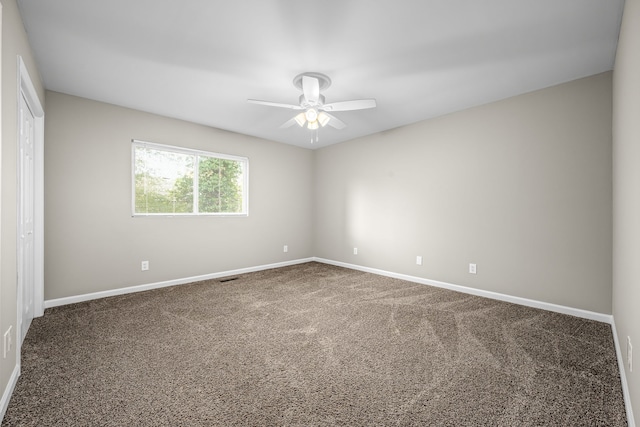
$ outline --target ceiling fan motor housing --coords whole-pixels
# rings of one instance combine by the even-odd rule
[[[312,104],[308,102],[303,93],[299,98],[299,104],[305,108],[316,107],[318,107],[324,104],[325,100],[325,99],[324,95],[319,95],[317,104]]]

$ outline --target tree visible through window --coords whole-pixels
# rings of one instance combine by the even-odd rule
[[[134,208],[134,215],[198,215],[247,215],[247,178],[248,160],[244,158],[141,142],[133,140]]]

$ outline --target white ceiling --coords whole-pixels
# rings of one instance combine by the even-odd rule
[[[318,148],[612,69],[624,0],[197,0],[114,0],[102,1],[56,0],[17,0],[46,88],[52,90],[168,116],[307,148]],[[249,98],[296,104],[301,92],[291,84],[296,74],[309,71],[327,74],[334,82],[324,93],[327,103],[362,98],[376,98],[376,109],[334,113],[349,125],[346,129],[321,128],[318,143],[309,144],[313,132],[296,126],[284,130],[278,127],[294,115],[294,111],[246,103]]]

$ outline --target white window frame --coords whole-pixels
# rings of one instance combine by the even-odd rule
[[[131,150],[131,209],[133,217],[141,217],[158,216],[162,217],[191,216],[239,217],[246,217],[249,213],[249,159],[245,157],[217,153],[175,146],[132,139]],[[135,160],[135,151],[137,147],[142,147],[151,148],[160,151],[164,151],[196,156],[194,167],[193,191],[194,191],[193,197],[194,211],[198,210],[199,202],[198,175],[200,156],[210,157],[236,161],[242,164],[242,201],[243,211],[236,213],[195,212],[187,213],[137,213],[135,202],[136,197]]]

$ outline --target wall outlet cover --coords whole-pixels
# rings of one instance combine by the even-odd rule
[[[477,272],[477,267],[475,263],[470,263],[469,266],[469,273],[472,274],[476,274]]]

